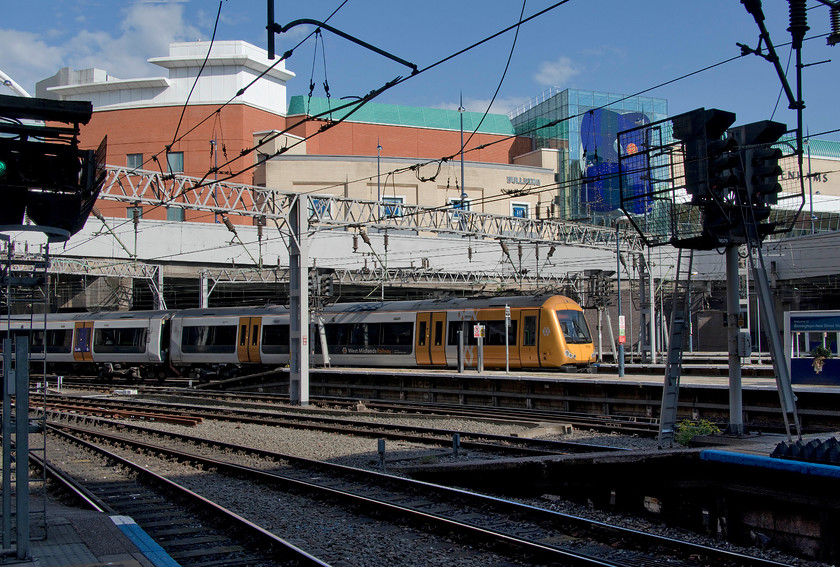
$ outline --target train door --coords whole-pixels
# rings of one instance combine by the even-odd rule
[[[538,339],[539,337],[539,309],[523,309],[519,311],[520,315],[519,327],[521,335],[519,339],[519,355],[522,368],[534,368],[540,366]]]
[[[431,364],[430,344],[431,318],[431,313],[417,313],[416,322],[415,351],[416,360],[417,364],[423,366]]]
[[[88,362],[92,361],[92,355],[91,350],[93,335],[93,322],[76,322],[75,324],[73,349],[75,361],[84,362]]]
[[[260,362],[260,337],[261,317],[240,317],[237,350],[238,358],[240,362]]]
[[[431,335],[429,348],[431,361],[429,362],[433,365],[446,365],[445,347],[446,345],[446,312],[435,312],[431,314]]]

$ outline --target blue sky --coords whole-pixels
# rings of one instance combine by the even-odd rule
[[[504,113],[554,87],[633,94],[741,54],[736,41],[756,47],[759,33],[755,22],[738,0],[635,0],[572,0],[521,27],[511,63],[492,111]],[[0,69],[34,95],[34,83],[67,65],[75,69],[99,67],[120,78],[165,75],[165,70],[145,62],[149,57],[167,55],[169,41],[209,40],[219,4],[217,0],[165,0],[126,2],[110,0],[30,0],[4,3],[4,17],[0,22]],[[514,0],[476,0],[411,2],[395,0],[348,0],[328,23],[337,28],[415,64],[422,69],[518,21],[522,3]],[[781,84],[771,63],[752,54],[644,94],[668,99],[671,115],[703,106],[737,112],[737,124],[772,118],[794,127],[795,116],[783,94],[777,106]],[[484,111],[500,81],[515,35],[512,31],[421,74],[378,97],[377,102],[456,109],[461,92],[468,110]],[[402,66],[324,31],[324,51],[310,40],[297,49],[285,65],[298,76],[289,83],[289,95],[307,94],[314,67],[315,96],[324,96],[323,83],[326,76],[332,98],[363,95],[408,70]],[[805,127],[813,134],[840,128],[838,89],[840,85],[840,46],[829,47],[823,37],[805,41],[803,62],[833,61],[804,68]],[[241,39],[265,48],[266,0],[223,0],[217,39]],[[342,0],[275,1],[275,21],[281,25],[303,17],[324,21]],[[766,22],[784,67],[789,55],[788,4],[785,0],[764,0]],[[809,38],[829,32],[829,9],[815,0],[808,0]],[[313,29],[303,25],[277,38],[277,52],[287,50]],[[526,17],[555,3],[545,0],[527,0]],[[795,61],[791,61],[788,75],[795,90]],[[821,137],[840,141],[840,132]]]

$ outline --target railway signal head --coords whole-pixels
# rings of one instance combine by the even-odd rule
[[[733,134],[739,145],[744,166],[744,182],[745,196],[753,210],[756,220],[763,221],[770,215],[770,206],[776,204],[781,187],[778,177],[783,173],[779,163],[783,154],[780,149],[772,147],[787,131],[787,125],[766,120],[749,124],[733,129]]]
[[[727,172],[733,163],[729,156],[734,146],[734,142],[722,138],[728,128],[735,120],[736,115],[730,112],[714,109],[701,108],[676,116],[672,120],[674,138],[683,142],[684,150],[683,162],[685,177],[685,190],[693,197],[693,201],[700,201],[712,198],[715,187],[731,185],[733,181]]]

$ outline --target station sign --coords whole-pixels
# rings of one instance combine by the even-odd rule
[[[618,340],[619,344],[626,344],[626,337],[625,316],[620,314],[618,317],[619,335]]]

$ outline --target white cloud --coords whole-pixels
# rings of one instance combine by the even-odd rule
[[[2,70],[29,93],[34,96],[34,85],[36,81],[53,74],[61,67],[64,55],[61,47],[48,45],[39,34],[14,30],[0,29],[0,43],[3,47]],[[3,90],[1,94],[12,94],[12,92]]]
[[[527,102],[529,97],[508,97],[506,98],[497,98],[493,103],[489,112],[493,114],[506,114],[513,109]],[[491,99],[478,99],[466,98],[463,103],[464,107],[467,111],[484,113]],[[448,102],[435,105],[434,108],[438,108],[452,110],[456,110],[460,107],[458,103],[453,103]]]
[[[55,74],[61,67],[70,67],[76,70],[94,67],[106,70],[110,76],[125,78],[167,74],[165,70],[147,63],[149,57],[167,55],[169,43],[177,41],[195,41],[201,37],[200,30],[184,19],[184,5],[171,3],[128,4],[122,11],[120,23],[111,31],[91,31],[84,29],[77,31],[72,37],[62,36],[54,31],[43,34],[0,29],[0,45],[4,45],[3,70],[34,96],[34,83]]]
[[[567,56],[561,56],[553,61],[546,61],[539,64],[538,72],[534,75],[534,79],[540,84],[548,86],[565,86],[570,79],[581,72],[578,66]]]

